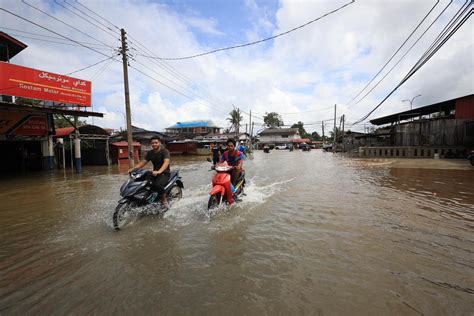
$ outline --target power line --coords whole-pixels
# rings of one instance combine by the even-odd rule
[[[188,93],[190,93],[194,95],[194,96],[203,100],[209,103],[210,104],[214,104],[208,100],[207,100],[200,95],[196,93],[193,91],[188,90],[185,88],[181,87],[174,81],[170,80],[170,79],[165,77],[165,79],[166,79],[172,82],[173,84],[178,85],[178,87],[184,90]],[[147,66],[140,62],[136,60],[134,61],[144,67],[148,67]],[[147,68],[151,71],[160,76],[162,76],[162,74],[160,74],[157,72],[149,68]],[[221,111],[223,110],[217,109],[219,108],[209,107],[215,110]]]
[[[186,98],[199,103],[207,107],[209,107],[208,105],[204,103],[199,101],[192,97],[180,91],[161,81],[147,74],[138,68],[134,66],[130,65],[130,67],[134,69],[138,72],[156,82],[166,87],[180,95],[185,97]]]
[[[96,49],[89,46],[83,44],[75,40],[65,36],[52,30],[41,25],[35,22],[23,17],[3,8],[0,8],[0,10],[10,14],[18,18],[50,32],[68,40],[77,44],[83,47],[91,50],[106,57],[110,57],[109,56],[101,52]]]
[[[63,8],[67,10],[78,17],[86,21],[92,25],[96,27],[108,35],[115,39],[118,39],[118,34],[116,33],[110,33],[106,28],[105,30],[100,26],[94,23],[89,20],[78,14],[72,10],[61,4],[56,0],[54,0],[55,3]],[[76,8],[75,7],[66,2],[64,3],[66,3],[74,8]],[[77,10],[82,13],[82,11],[77,9],[75,10]]]
[[[0,29],[22,33],[32,35],[41,37],[54,39],[59,40],[63,40],[63,39],[59,37],[42,34],[20,30],[12,28],[4,27],[0,26]],[[82,42],[81,40],[81,43],[86,45],[103,47],[112,48],[112,49],[115,47],[111,46],[100,44],[86,42]],[[21,37],[30,38],[23,35],[19,35],[15,34],[13,35]],[[67,44],[71,45],[70,43]],[[8,33],[11,34],[13,33]]]
[[[372,78],[352,99],[348,102],[346,103],[348,104],[352,103],[375,79],[385,68],[395,56],[402,48],[412,36],[418,29],[431,13],[439,3],[439,0],[434,4],[434,5],[423,18],[404,41],[392,55],[389,59],[382,67]]]
[[[334,106],[331,106],[329,107],[313,110],[304,111],[296,112],[278,113],[280,115],[289,115],[305,113],[316,112],[334,108]],[[254,112],[257,114],[265,114],[267,113],[258,112]]]
[[[89,80],[92,81],[93,81],[99,78],[102,73],[111,65],[114,60],[113,59],[109,59],[109,61],[102,66],[98,71],[91,76]]]
[[[79,47],[83,45],[81,45],[70,43],[56,41],[39,38],[17,34],[9,32],[8,34],[12,35],[13,36],[23,38],[40,41],[50,43],[65,45]],[[93,47],[99,50],[108,50],[112,49],[112,47],[109,49],[102,46],[103,47]]]
[[[378,86],[392,71],[405,57],[420,40],[441,16],[450,5],[451,5],[452,1],[440,12],[440,13],[425,30],[418,38],[408,49],[401,57],[389,70],[377,83],[358,100],[354,105],[356,105],[359,103]]]
[[[64,75],[69,75],[85,70],[93,67],[106,61],[113,59],[114,55],[99,61],[95,63],[85,67],[69,73],[68,73]]]
[[[21,0],[23,3],[32,8],[40,12],[57,21],[73,29],[90,38],[91,38],[97,42],[98,42],[107,46],[111,46],[104,42],[103,42],[92,36],[69,24],[63,21],[44,11],[33,5],[28,3],[24,0]],[[55,32],[52,32],[63,37],[65,37]],[[10,12],[2,8],[2,10],[6,11],[10,13]],[[77,43],[79,42],[75,41],[73,41]]]
[[[365,120],[387,100],[393,93],[424,65],[459,29],[472,15],[474,11],[473,11],[472,7],[469,13],[464,16],[458,23],[458,19],[448,27],[452,29],[448,33],[444,38],[440,37],[436,42],[437,42],[436,46],[432,46],[433,48],[429,53],[427,51],[401,81],[383,100],[368,113],[362,118],[354,123],[359,123]],[[465,10],[469,8],[468,5]],[[443,32],[439,34],[446,33],[442,31]]]
[[[207,91],[203,86],[198,83],[193,82],[186,76],[175,69],[175,68],[164,61],[159,60],[155,59],[149,59],[154,63],[175,78],[181,81],[186,85],[195,86],[200,90],[206,94],[212,99],[217,100],[217,102],[222,104],[227,103],[217,98]],[[146,54],[150,54],[156,57],[154,53],[143,44],[129,34],[129,37],[134,40],[129,42],[137,48],[131,46],[131,50],[140,51]],[[119,27],[108,20],[101,15],[76,0],[79,5],[99,18],[103,20],[111,25],[117,29],[119,29]],[[89,17],[100,23],[101,22],[89,15],[86,15]],[[101,24],[105,26],[102,22]],[[107,25],[106,27],[110,29]],[[203,96],[198,96],[201,98]],[[208,102],[210,100],[205,100]],[[85,14],[85,12],[81,11],[82,12]],[[68,2],[67,0],[64,2]],[[161,74],[158,75],[162,76]]]
[[[181,60],[190,59],[207,55],[223,51],[250,46],[264,42],[286,35],[299,29],[303,28],[336,12],[355,2],[355,0],[352,1],[343,5],[336,9],[329,12],[310,21],[289,30],[270,37],[265,38],[260,40],[238,45],[222,48],[216,49],[198,54],[182,57],[160,57],[148,56],[142,55],[145,57],[154,59],[169,60]]]

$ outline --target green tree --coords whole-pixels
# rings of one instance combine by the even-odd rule
[[[74,118],[75,117],[66,115],[67,120],[61,115],[54,115],[54,122],[55,128],[72,127],[72,126],[68,121],[68,120],[74,123]],[[78,127],[81,126],[85,125],[88,123],[84,120],[78,120]]]
[[[335,129],[336,131],[336,142],[342,142],[343,134],[343,133],[340,129],[336,127]],[[330,134],[329,141],[333,141],[334,139],[334,131],[330,131],[329,134]]]
[[[312,140],[317,141],[321,141],[322,139],[322,138],[319,134],[319,133],[315,131],[316,132],[312,132],[311,135]]]
[[[284,123],[281,117],[278,113],[274,112],[269,112],[271,113],[265,113],[267,114],[263,117],[265,126],[272,128],[279,127],[284,125]]]
[[[21,97],[16,97],[15,99],[15,103],[18,104],[33,105],[33,106],[41,104],[42,100],[33,99]]]
[[[304,138],[308,138],[308,136],[309,136],[304,127],[304,123],[300,121],[297,121],[299,122],[294,124],[290,127],[293,128],[297,128],[299,132],[300,136],[300,137]]]
[[[239,131],[240,124],[243,119],[243,117],[240,112],[239,110],[235,109],[228,114],[231,116],[226,119],[231,123],[230,131],[233,127],[238,133]]]

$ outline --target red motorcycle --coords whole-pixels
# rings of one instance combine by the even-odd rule
[[[210,193],[210,196],[208,204],[208,209],[218,207],[224,203],[231,205],[236,201],[239,201],[239,196],[244,195],[243,191],[245,184],[245,173],[243,169],[235,187],[231,182],[231,172],[235,167],[228,165],[226,161],[222,163],[216,164],[213,168],[216,172],[215,176],[213,177],[212,182],[213,187]]]

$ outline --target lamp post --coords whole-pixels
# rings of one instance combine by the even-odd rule
[[[411,99],[412,100],[406,99],[401,101],[404,102],[406,101],[410,102],[410,110],[412,110],[412,104],[415,98],[422,96],[420,95],[416,95],[416,96]]]

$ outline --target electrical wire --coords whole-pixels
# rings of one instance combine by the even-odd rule
[[[74,71],[66,74],[64,75],[68,75],[68,76],[72,74],[77,73],[84,70],[91,68],[102,63],[112,59],[114,58],[114,55],[99,61],[95,63],[80,69]]]
[[[65,45],[70,46],[80,47],[81,45],[71,43],[61,42],[50,40],[32,37],[19,34],[17,34],[9,32],[8,34],[13,36],[23,38],[40,41],[50,43]],[[108,51],[111,50],[103,47],[95,47],[96,49],[101,50],[106,50]]]
[[[210,106],[182,92],[163,82],[159,80],[144,72],[138,68],[132,65],[130,65],[130,68],[132,68],[143,75],[160,84],[164,86],[182,96],[193,101],[195,101],[207,107],[209,107]]]
[[[348,105],[354,101],[375,79],[385,68],[396,55],[403,47],[428,17],[435,8],[439,3],[439,0],[438,0],[418,24],[412,31],[409,35],[398,48],[392,55],[389,59],[382,67],[371,79],[350,101],[346,103]]]
[[[54,36],[52,36],[41,34],[25,31],[11,28],[5,27],[0,26],[0,29],[22,33],[36,36],[41,37],[54,39],[59,40],[63,40],[62,38]],[[80,42],[83,44],[92,46],[105,47],[113,49],[114,47],[101,44],[92,43],[88,42]],[[23,35],[14,34],[16,36],[28,38],[30,38]],[[12,34],[14,33],[10,33],[8,34]],[[71,45],[70,43],[67,44]],[[71,44],[74,45],[76,44]]]
[[[101,75],[114,61],[113,59],[109,59],[109,61],[102,66],[98,71],[91,76],[89,80],[92,81],[93,81],[99,78]]]
[[[26,2],[25,0],[21,0],[23,3],[32,8],[55,20],[73,29],[90,38],[91,38],[97,42],[98,42],[107,46],[112,46],[108,44],[102,41],[101,41],[94,37],[67,23],[59,19],[35,6],[31,4]],[[62,36],[60,37],[65,37],[61,35],[56,33],[56,34]],[[8,11],[6,10],[2,8],[4,11]]]
[[[209,51],[193,55],[181,57],[164,57],[142,56],[144,57],[165,60],[181,60],[190,59],[207,55],[223,51],[250,46],[268,41],[283,36],[300,29],[305,27],[322,19],[350,5],[356,1],[352,0],[352,1],[341,6],[329,12],[310,21],[289,30],[263,39],[243,44],[216,49]]]
[[[182,82],[186,85],[190,85],[190,87],[196,87],[202,92],[207,95],[215,101],[209,102],[214,104],[216,100],[219,104],[225,104],[226,102],[214,96],[206,90],[203,86],[198,83],[196,83],[167,63],[167,62],[155,59],[150,59],[151,63],[152,62],[175,78]],[[128,37],[133,40],[129,40],[130,48],[133,51],[142,52],[145,54],[152,55],[156,57],[154,53],[148,48],[143,44],[129,34]],[[121,29],[119,27],[108,20],[101,15],[76,0],[79,5],[99,18],[103,20],[111,25],[117,29]],[[89,17],[100,23],[98,20],[89,15],[86,15]],[[201,95],[200,98],[204,99]],[[69,3],[67,0],[65,2]],[[105,26],[102,22],[101,24]],[[210,100],[205,100],[208,102]],[[81,11],[82,12],[85,14],[85,12]]]
[[[418,38],[408,49],[401,57],[388,71],[377,83],[358,100],[354,105],[356,105],[359,103],[366,97],[389,75],[392,71],[405,57],[412,49],[423,37],[427,32],[441,16],[450,5],[451,5],[452,1],[440,12],[440,13],[425,30]]]
[[[92,25],[103,31],[106,34],[112,37],[112,38],[120,40],[119,34],[115,33],[112,33],[106,29],[96,24],[85,18],[79,14],[78,14],[72,10],[61,4],[56,0],[54,0],[55,3],[60,6],[66,10],[67,10],[76,16],[86,21]],[[78,10],[81,12],[83,11]]]
[[[83,44],[75,40],[70,38],[50,29],[43,26],[35,22],[21,16],[3,8],[0,8],[0,10],[10,14],[22,20],[32,24],[38,27],[48,31],[59,36],[77,44],[83,47],[91,50],[96,52],[97,53],[106,57],[110,57],[109,56],[101,52],[96,49],[89,46]]]
[[[450,27],[451,29],[448,34],[446,34],[444,38],[440,37],[438,42],[436,46],[434,46],[430,53],[425,56],[423,60],[420,59],[415,65],[392,91],[376,106],[368,113],[363,117],[354,123],[359,123],[365,120],[386,101],[392,94],[412,76],[443,46],[459,29],[472,15],[474,11],[473,11],[472,7],[469,13],[464,16],[461,21],[453,23]]]

